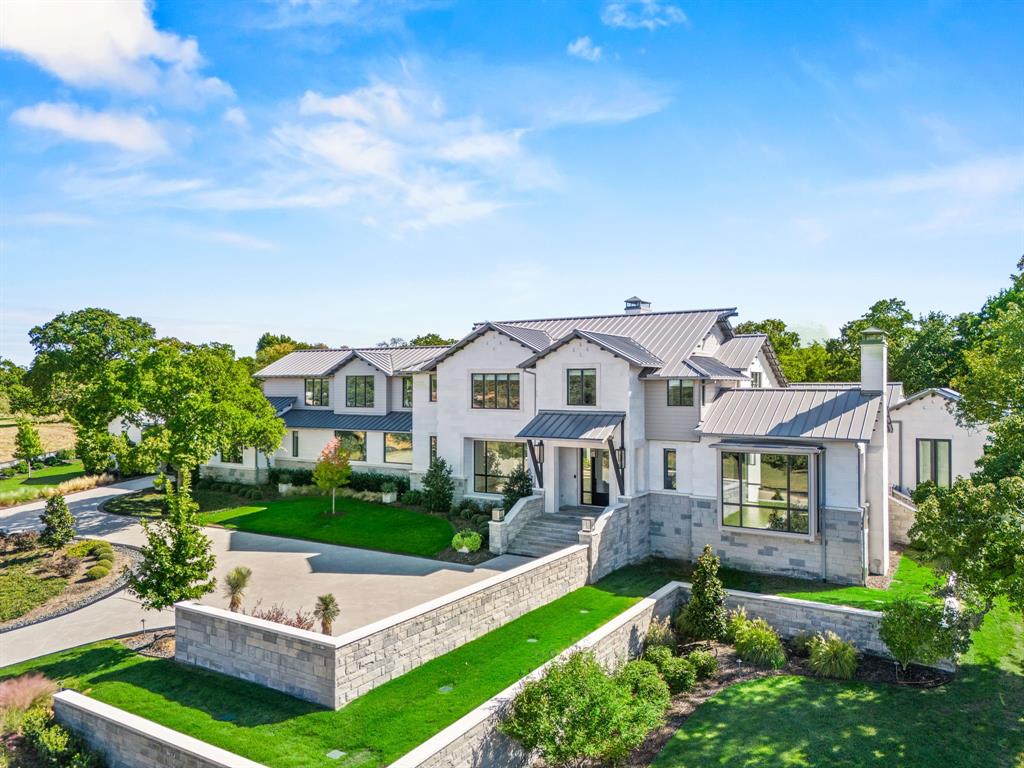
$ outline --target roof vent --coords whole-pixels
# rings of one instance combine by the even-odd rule
[[[637,314],[650,312],[651,303],[636,296],[634,296],[625,300],[625,314]]]

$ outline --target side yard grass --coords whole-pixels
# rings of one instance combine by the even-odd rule
[[[81,461],[75,460],[69,464],[45,467],[33,471],[31,477],[26,474],[20,474],[0,481],[0,493],[19,490],[26,487],[39,486],[55,486],[84,475],[85,471]]]
[[[911,768],[954,766],[961,768],[1014,768],[1024,764],[1024,630],[1020,619],[1003,604],[997,605],[974,636],[974,644],[956,677],[947,686],[926,690],[899,686],[833,682],[793,676],[770,677],[734,686],[709,699],[687,720],[652,765],[656,768],[695,768],[713,765],[802,766],[901,766]]]
[[[115,641],[101,642],[0,670],[0,680],[34,670],[92,697],[275,768],[319,767],[368,768],[387,765],[635,603],[639,598],[600,583],[573,592],[365,694],[339,711],[328,711],[258,685],[178,665],[173,661],[140,656]],[[342,750],[348,755],[339,761],[325,757],[332,750]]]

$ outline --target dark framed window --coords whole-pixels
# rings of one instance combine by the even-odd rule
[[[433,373],[429,375],[429,402],[437,402],[437,374]]]
[[[330,379],[326,378],[309,378],[304,381],[305,389],[305,397],[304,401],[306,406],[329,406],[329,401]]]
[[[239,464],[243,464],[243,457],[244,447],[240,444],[235,444],[225,451],[222,451],[221,456],[222,463]]]
[[[432,464],[437,458],[437,436],[432,434],[429,438],[429,459]]]
[[[359,376],[346,376],[346,407],[374,407],[374,375],[361,375]]]
[[[809,530],[811,480],[810,469],[812,463],[808,454],[797,454],[723,451],[721,455],[721,490],[723,526],[807,534]]]
[[[291,453],[292,457],[299,457],[299,433],[297,430],[293,430],[291,434]]]
[[[474,492],[498,494],[502,492],[509,475],[514,468],[525,467],[525,444],[505,441],[474,441]]]
[[[667,490],[677,490],[677,472],[676,468],[677,454],[675,449],[663,449],[663,487]]]
[[[366,431],[361,431],[335,430],[333,435],[339,440],[341,450],[347,455],[350,461],[366,461]]]
[[[472,409],[520,409],[520,377],[518,373],[474,373],[471,378],[472,382]]]
[[[762,373],[754,370],[751,374],[751,386],[754,388],[761,388],[763,379],[762,377]]]
[[[683,406],[692,407],[694,404],[694,382],[690,380],[676,379],[670,379],[667,383],[667,406]]]
[[[411,408],[413,405],[413,379],[410,375],[402,378],[402,408]]]
[[[595,368],[588,368],[584,369],[567,369],[567,405],[574,406],[595,406],[597,402],[597,373]]]
[[[945,439],[917,439],[917,484],[930,481],[943,488],[949,488],[951,484],[951,440]]]
[[[384,433],[384,463],[407,464],[412,464],[413,456],[413,450],[412,437],[411,433],[405,433],[394,432],[394,433]]]

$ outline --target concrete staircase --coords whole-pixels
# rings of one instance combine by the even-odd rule
[[[552,514],[546,513],[530,521],[509,543],[508,553],[536,557],[544,556],[579,542],[578,533],[582,526],[582,515],[574,510]],[[586,513],[596,516],[595,512]]]

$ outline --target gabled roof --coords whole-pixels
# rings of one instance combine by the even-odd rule
[[[899,408],[928,396],[936,396],[944,398],[953,403],[959,402],[962,398],[961,394],[955,390],[948,388],[938,387],[940,388],[928,388],[915,393],[893,405],[890,406],[890,411]]]
[[[585,440],[605,441],[612,436],[615,430],[625,419],[625,412],[593,411],[563,411],[541,410],[516,436],[522,438],[548,439]]]
[[[275,410],[275,415],[280,416],[289,410],[295,405],[297,398],[289,396],[268,396],[266,398]]]
[[[702,379],[748,380],[749,376],[736,369],[729,367],[713,356],[707,355],[694,355],[683,361],[683,366],[690,371],[684,376]]]
[[[856,389],[820,388],[801,386],[783,388],[743,388],[723,390],[710,405],[705,419],[698,431],[706,435],[792,439],[816,439],[866,442],[870,441],[882,399],[879,395],[867,395]]]
[[[295,350],[260,370],[254,375],[260,378],[287,377],[300,377],[304,376],[313,377],[326,376],[335,370],[340,364],[351,356],[352,349],[347,348],[338,349],[323,349]]]
[[[737,334],[723,342],[713,355],[729,367],[744,370],[749,368],[752,362],[760,352],[764,351],[767,362],[780,386],[786,386],[788,383],[775,351],[769,340],[767,334]]]
[[[401,347],[385,347],[297,350],[292,352],[254,374],[260,378],[301,377],[318,377],[327,376],[354,359],[359,358],[389,376],[420,370],[422,366],[447,349],[447,346],[405,346]]]
[[[592,343],[612,354],[623,359],[632,364],[644,368],[660,368],[664,362],[634,340],[628,337],[585,330],[576,329],[530,357],[518,366],[524,368],[532,367],[538,360],[575,339],[581,339]]]
[[[829,389],[837,390],[844,389],[860,389],[860,382],[800,382],[791,386],[806,388]],[[902,382],[888,382],[887,389],[887,402],[890,409],[897,403],[901,402],[904,398]]]
[[[536,352],[547,347],[552,343],[553,339],[545,333],[536,329],[515,327],[502,323],[489,322],[477,323],[471,332],[430,361],[422,366],[422,370],[432,370],[441,362],[465,347],[487,332],[492,331],[500,333],[525,347],[532,352]]]

